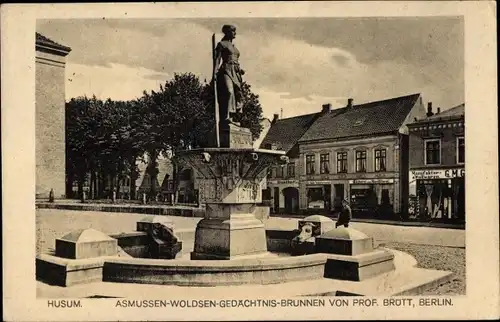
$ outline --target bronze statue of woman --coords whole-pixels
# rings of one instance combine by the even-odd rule
[[[214,73],[216,78],[217,86],[217,98],[219,106],[219,110],[220,120],[222,124],[234,123],[233,120],[234,115],[241,112],[242,82],[242,76],[245,72],[240,68],[239,61],[240,53],[233,43],[236,36],[236,28],[232,25],[223,25],[222,30],[224,36],[215,48],[215,69]]]

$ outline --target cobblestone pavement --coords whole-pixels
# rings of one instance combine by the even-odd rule
[[[135,231],[136,222],[147,215],[142,214],[99,212],[41,209],[36,209],[37,253],[53,250],[55,246],[55,239],[60,237],[73,230],[85,228],[93,228],[108,234]],[[396,226],[383,224],[364,223],[354,222],[351,226],[374,238],[378,243],[391,242],[456,247],[465,247],[465,231],[461,230],[440,228]],[[297,229],[297,218],[281,218],[273,217],[265,221],[267,229]],[[177,229],[195,229],[196,225],[200,218],[192,218],[173,216],[168,216],[174,222]]]

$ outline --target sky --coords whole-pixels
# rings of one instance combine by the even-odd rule
[[[140,97],[144,90],[155,90],[175,73],[190,72],[199,76],[202,81],[211,77],[211,37],[215,32],[219,41],[223,24],[233,24],[238,28],[234,43],[241,53],[240,64],[246,72],[244,79],[259,97],[264,116],[270,118],[276,113],[288,117],[320,111],[322,104],[331,103],[334,108],[345,106],[349,97],[357,104],[417,93],[421,93],[424,103],[431,101],[443,111],[464,102],[464,20],[458,17],[372,18],[328,18],[321,18],[153,19],[95,19],[37,20],[37,31],[49,38],[73,49],[67,57],[66,74],[66,99],[84,95],[105,99],[126,100]]]

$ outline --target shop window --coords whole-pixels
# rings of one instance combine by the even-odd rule
[[[436,164],[440,164],[440,156],[441,152],[440,145],[440,140],[438,139],[434,139],[430,140],[426,140],[425,143],[425,160],[427,165]]]
[[[366,151],[356,151],[356,172],[366,172]]]
[[[306,158],[306,174],[311,175],[311,174],[315,174],[315,156],[313,155],[307,155]]]
[[[320,173],[323,174],[328,174],[329,172],[329,154],[321,154],[320,157]]]
[[[307,189],[308,208],[313,209],[324,209],[325,207],[325,192],[324,187],[312,187]]]
[[[386,171],[386,160],[387,162],[386,153],[386,149],[379,149],[375,150],[375,171],[377,172],[381,172]]]
[[[452,219],[453,191],[447,180],[418,180],[417,186],[419,198],[419,216],[423,219],[436,219],[441,218]]]
[[[340,173],[347,173],[347,152],[338,152],[337,155],[337,172]]]
[[[287,176],[290,177],[295,177],[295,164],[293,163],[289,163],[287,166]]]
[[[360,215],[364,214],[365,215],[373,215],[373,213],[377,207],[377,195],[373,185],[351,185],[351,206],[352,210],[356,212]]]
[[[464,137],[458,137],[457,140],[457,163],[464,163],[465,161],[465,141]]]

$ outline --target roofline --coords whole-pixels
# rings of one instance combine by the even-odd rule
[[[417,120],[417,121],[410,123],[407,124],[408,127],[414,127],[424,125],[424,124],[439,123],[446,121],[452,121],[465,120],[465,114],[461,114],[463,115],[455,115],[440,117],[437,118]]]
[[[404,95],[396,97],[388,98],[380,100],[366,102],[366,103],[357,104],[352,106],[354,109],[354,107],[358,107],[362,108],[367,106],[364,105],[370,105],[370,104],[386,102],[388,101],[401,99],[404,98],[415,96],[420,97],[421,95],[421,93],[414,93],[412,94]]]
[[[323,112],[317,112],[313,113],[305,114],[289,117],[287,118],[278,118],[275,123],[286,120],[290,120],[296,118],[304,117],[309,116],[315,116],[322,113]]]
[[[321,139],[307,140],[297,142],[300,144],[309,143],[317,143],[329,141],[342,141],[360,139],[364,138],[377,137],[387,135],[398,135],[399,133],[399,127],[398,130],[383,132],[376,133],[372,134],[368,134],[349,136],[334,138],[327,138]]]
[[[71,51],[72,49],[69,47],[49,42],[48,42],[44,40],[37,39],[36,41],[35,48],[36,50],[53,54],[64,56],[68,55]]]

